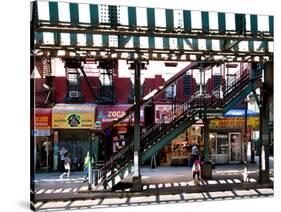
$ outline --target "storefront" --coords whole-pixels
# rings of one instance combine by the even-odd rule
[[[91,130],[94,128],[95,120],[95,113],[96,105],[92,104],[57,104],[52,110],[52,128],[54,131],[54,151],[53,155],[54,161],[54,170],[62,170],[63,165],[63,161],[61,160],[66,152],[68,152],[71,159],[72,163],[71,169],[74,171],[83,169],[83,162],[89,148],[91,134]],[[96,154],[95,153],[96,149],[93,142],[92,149],[92,153]]]
[[[249,154],[251,146],[251,142],[253,141],[253,136],[255,131],[259,129],[259,117],[255,116],[252,116],[247,118],[247,141],[245,141],[245,119],[242,117],[225,117],[222,119],[214,119],[210,121],[209,128],[209,158],[214,162],[218,164],[229,163],[235,163],[240,162],[248,159],[247,154]]]
[[[132,140],[134,123],[134,114],[132,114],[132,115],[120,122],[115,125],[111,129],[106,131],[105,136],[105,137],[101,142],[101,151],[100,149],[101,154],[106,156],[110,156],[112,153],[117,151],[116,145],[118,146],[117,142],[123,144]],[[118,105],[98,105],[96,111],[97,115],[96,117],[96,121],[101,123],[101,126],[104,127],[108,124],[117,119],[123,117],[126,113],[126,111],[133,105],[129,104],[122,104]],[[144,108],[142,107],[141,106],[140,117],[141,127],[144,123]]]
[[[191,150],[193,144],[197,144],[200,152],[204,152],[203,151],[204,146],[202,136],[203,123],[200,119],[193,125],[187,129],[171,142],[159,151],[158,156],[159,164],[163,166],[168,166],[172,165],[177,166],[191,164],[188,162],[192,159]],[[159,122],[161,119],[167,124],[171,122],[172,118],[172,114],[173,108],[172,104],[155,104],[155,122]]]
[[[32,135],[34,138],[34,166],[37,172],[38,171],[47,171],[52,169],[52,164],[53,144],[51,134],[51,108],[35,108],[32,115],[33,121],[30,123],[33,123],[33,126],[31,127],[32,131]]]

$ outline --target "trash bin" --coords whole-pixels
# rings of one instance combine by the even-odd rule
[[[213,179],[212,178],[212,164],[213,166],[212,162],[208,161],[206,162],[204,162],[201,166],[201,178],[207,180]]]

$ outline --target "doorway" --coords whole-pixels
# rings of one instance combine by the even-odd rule
[[[229,143],[230,149],[229,154],[230,162],[240,162],[241,160],[241,133],[237,132],[233,133],[229,133]]]

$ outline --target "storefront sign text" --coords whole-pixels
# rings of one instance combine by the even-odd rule
[[[245,122],[244,118],[240,118],[240,117],[238,118],[231,118],[215,119],[211,120],[209,124],[209,128],[211,129],[215,129],[226,128],[231,129],[235,128],[240,129],[244,127],[245,123]],[[259,118],[257,117],[249,117],[247,121],[247,123],[248,127],[252,128],[256,128],[255,129],[259,127]]]
[[[57,113],[59,114],[53,113],[52,116],[52,128],[66,129],[75,128],[81,129],[82,128],[87,128],[85,129],[93,128],[94,126],[94,113]]]

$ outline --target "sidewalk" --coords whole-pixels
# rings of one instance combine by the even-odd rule
[[[111,192],[105,191],[95,191],[92,193],[87,193],[88,186],[87,182],[83,183],[83,172],[77,172],[71,173],[70,179],[60,179],[59,177],[61,173],[56,172],[52,173],[44,173],[36,174],[35,179],[35,197],[38,202],[42,201],[77,200],[97,198],[116,198],[138,196],[143,196],[161,194],[196,193],[211,191],[229,191],[235,189],[239,190],[244,189],[273,188],[273,176],[272,161],[271,164],[270,175],[271,182],[266,184],[261,184],[257,183],[258,177],[258,164],[246,164],[248,176],[247,182],[243,182],[244,165],[238,164],[216,165],[216,167],[213,171],[213,179],[206,181],[204,180],[200,181],[198,186],[194,186],[192,176],[191,167],[157,167],[155,170],[148,167],[141,168],[143,191],[138,193],[134,193],[127,189],[120,191]],[[132,179],[132,174],[122,181],[125,184],[130,184]]]

